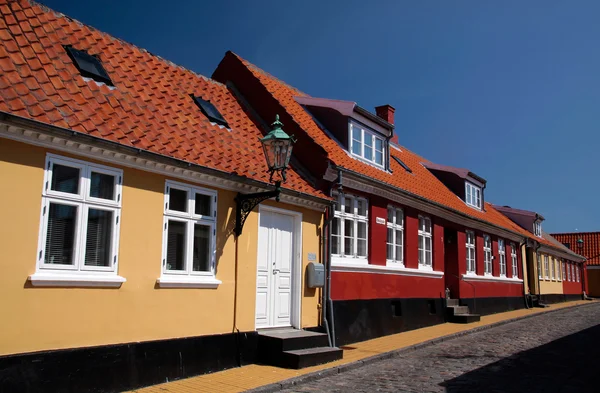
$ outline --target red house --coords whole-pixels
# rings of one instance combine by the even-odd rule
[[[338,201],[329,213],[323,242],[330,272],[329,287],[326,291],[324,309],[329,328],[334,334],[334,344],[343,344],[449,321],[466,322],[478,319],[478,315],[517,309],[525,306],[521,254],[529,234],[485,202],[486,180],[468,170],[437,165],[399,145],[394,123],[394,108],[388,105],[377,107],[374,114],[352,102],[311,97],[274,77],[228,51],[212,77],[229,86],[256,121],[263,122],[278,113],[287,131],[298,139],[294,149],[297,166],[305,168],[304,174],[326,193]]]

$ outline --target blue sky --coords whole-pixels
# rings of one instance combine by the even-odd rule
[[[355,101],[369,109],[388,103],[396,107],[396,128],[401,144],[434,162],[467,168],[487,179],[486,201],[535,211],[545,216],[544,230],[551,232],[600,230],[600,181],[597,172],[600,167],[600,49],[600,2],[595,0],[561,1],[352,1],[171,1],[104,1],[91,6],[86,2],[47,0],[43,4],[209,77],[226,51],[231,50],[309,95]]]

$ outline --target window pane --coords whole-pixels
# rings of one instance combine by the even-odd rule
[[[362,139],[362,131],[359,127],[352,126],[352,136],[353,134],[352,141],[352,151],[354,154],[361,155]]]
[[[350,220],[344,220],[345,239],[344,240],[344,255],[354,255],[354,221]]]
[[[331,243],[332,251],[331,249],[332,254],[334,254],[339,255],[341,250],[340,249],[340,219],[338,218],[334,218],[332,222],[332,245]]]
[[[401,210],[396,210],[396,224],[399,225],[403,225],[403,211]]]
[[[425,232],[430,233],[431,233],[431,221],[428,219],[426,219],[424,220],[425,224]]]
[[[352,125],[352,131],[353,139],[354,139],[360,142],[362,141],[362,129],[354,125]]]
[[[384,152],[383,151],[383,140],[379,139],[380,138],[375,138],[375,147],[376,151]]]
[[[363,257],[367,256],[367,245],[366,240],[360,239],[358,239],[357,244],[357,249],[358,247],[357,254],[357,255]]]
[[[364,149],[364,153],[363,157],[368,160],[373,161],[373,151],[372,147],[368,146],[365,143]],[[367,141],[368,140],[371,138],[367,137]]]
[[[390,223],[394,223],[394,209],[390,208],[388,208],[388,214],[387,221]]]
[[[357,214],[360,216],[366,216],[367,214],[367,206],[366,201],[358,199],[357,202]]]
[[[353,199],[349,197],[345,197],[344,200],[344,205],[345,203],[344,210],[347,213],[353,214],[354,212]]]
[[[177,189],[173,188],[170,188],[169,193],[169,210],[183,212],[187,212],[188,198],[187,191]]]
[[[60,205],[50,202],[48,214],[48,224],[47,228],[44,263],[51,264],[58,264],[71,265],[75,263],[73,258],[77,218],[77,206]]]
[[[195,214],[199,215],[208,216],[212,216],[211,207],[211,203],[212,197],[208,195],[201,194],[195,193]]]
[[[87,266],[99,266],[108,267],[112,264],[110,263],[111,253],[111,245],[113,225],[113,211],[108,211],[89,208],[88,213],[87,231],[85,249],[85,257],[84,264]]]
[[[115,177],[111,175],[100,173],[92,172],[90,182],[90,196],[95,198],[99,198],[111,200],[115,200]]]
[[[383,153],[381,152],[377,152],[376,150],[375,157],[375,162],[380,165],[383,165]]]
[[[394,253],[393,255],[394,245],[393,247],[394,238],[393,240],[394,233],[393,229],[389,228],[387,228],[387,259],[389,260],[393,260],[394,258]]]
[[[360,239],[366,239],[367,235],[367,224],[364,222],[359,222],[357,223],[358,231],[357,237]]]
[[[426,237],[425,240],[425,250],[427,251],[431,251],[431,239],[430,237]]]
[[[193,263],[192,267],[193,271],[202,271],[207,272],[211,271],[210,260],[211,262],[210,253],[210,226],[195,224],[194,229],[193,259]]]
[[[79,187],[80,171],[78,168],[70,167],[58,164],[53,164],[52,173],[51,190],[68,193],[75,194],[79,194]]]
[[[185,270],[186,228],[186,223],[177,221],[173,221],[169,220],[168,225],[167,254],[166,270],[177,270],[181,271]]]

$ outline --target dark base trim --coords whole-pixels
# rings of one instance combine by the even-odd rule
[[[582,300],[582,294],[541,294],[540,297],[540,302],[545,304],[549,304],[565,302],[569,301]]]
[[[444,300],[439,298],[427,299],[422,298],[396,299],[386,299],[354,300],[333,301],[333,308],[335,327],[336,345],[339,346],[383,336],[434,325],[444,323]]]
[[[470,312],[475,314],[486,315],[510,311],[521,309],[525,308],[525,301],[523,297],[486,297],[482,298],[476,298],[475,302],[473,298],[460,298],[460,305],[467,306],[470,308]]]
[[[55,392],[60,393],[105,392],[119,392],[178,379],[222,370],[256,362],[258,336],[257,332],[243,332],[238,334],[229,334],[184,338],[96,347],[52,351],[0,357],[0,392],[27,393]]]

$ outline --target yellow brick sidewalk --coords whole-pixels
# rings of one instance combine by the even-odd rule
[[[152,386],[132,391],[138,393],[230,393],[239,392],[292,378],[313,372],[364,359],[376,355],[421,343],[433,339],[511,319],[577,305],[591,303],[587,301],[575,301],[557,304],[545,309],[526,309],[490,315],[482,317],[480,322],[464,325],[447,323],[382,337],[362,342],[352,344],[345,349],[343,359],[338,361],[299,370],[293,370],[255,364],[214,373],[202,375],[167,383]]]

